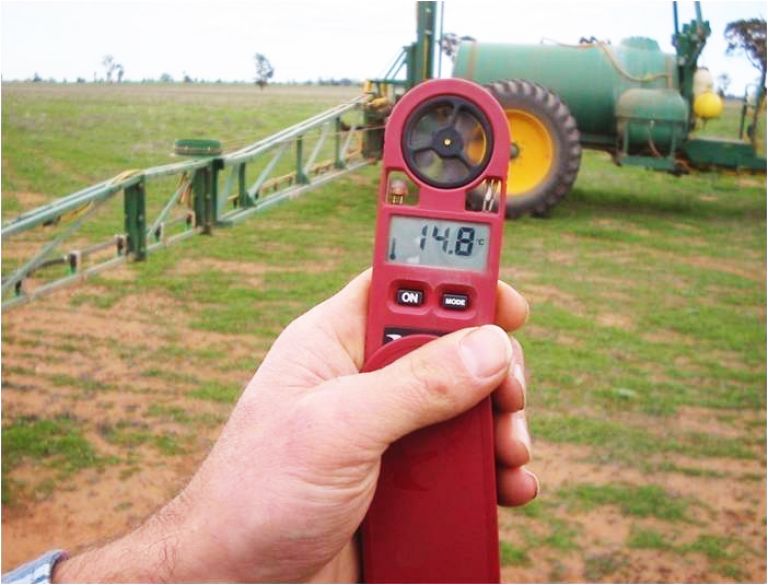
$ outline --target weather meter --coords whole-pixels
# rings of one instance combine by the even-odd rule
[[[506,117],[496,100],[481,87],[462,79],[426,81],[407,93],[395,107],[386,126],[367,326],[364,371],[376,370],[438,336],[463,328],[494,322],[497,284],[505,206],[504,197],[510,144]],[[492,407],[488,398],[463,415],[406,436],[385,451],[375,496],[362,527],[363,575],[365,582],[496,582],[500,581]]]

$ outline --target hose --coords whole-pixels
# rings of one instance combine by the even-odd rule
[[[603,50],[614,68],[621,76],[630,81],[638,83],[648,83],[660,79],[671,79],[670,73],[662,73],[647,75],[643,77],[637,77],[626,71],[618,60],[610,45],[604,41],[599,41],[575,45],[562,43],[553,39],[547,37],[541,39],[542,43],[547,41],[561,47],[580,49],[591,49],[597,47]]]
[[[86,213],[94,207],[94,201],[92,200],[82,206],[60,215],[54,219],[45,223],[46,226],[55,225],[62,221],[68,222],[78,218]],[[132,176],[141,172],[140,170],[134,169],[126,170],[109,180],[107,184],[112,185],[119,183]]]

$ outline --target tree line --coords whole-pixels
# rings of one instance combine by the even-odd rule
[[[758,90],[757,103],[761,102],[765,93],[766,73],[766,20],[762,18],[743,19],[729,23],[725,26],[724,36],[728,44],[726,55],[744,54],[750,62],[761,74],[757,84]],[[104,77],[100,78],[94,72],[93,82],[124,83],[125,67],[110,54],[105,54],[100,63],[104,69]],[[263,90],[274,77],[275,68],[264,54],[258,52],[253,55],[255,71],[253,82]],[[450,58],[455,58],[460,42],[464,40],[474,40],[469,37],[460,37],[454,33],[444,33],[440,41],[440,50]],[[361,81],[348,78],[337,79],[333,78],[326,79],[318,78],[317,80],[293,81],[287,83],[299,85],[334,85],[345,86],[358,85]],[[726,72],[717,77],[719,93],[725,98],[732,79]],[[142,78],[141,83],[173,83],[177,81],[168,73],[163,73],[156,79]],[[223,83],[222,79],[212,80],[194,78],[184,72],[180,81],[184,83]],[[36,72],[29,81],[36,82],[45,80]],[[76,83],[86,83],[85,78],[77,77]],[[56,83],[55,79],[50,78],[46,81]],[[237,81],[234,83],[246,83],[246,81]]]

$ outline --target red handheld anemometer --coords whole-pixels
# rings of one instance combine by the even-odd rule
[[[462,79],[427,81],[408,92],[395,106],[386,127],[365,350],[365,371],[377,370],[438,336],[462,328],[494,322],[505,205],[504,199],[509,150],[507,119],[497,101],[480,86]],[[492,410],[490,397],[457,418],[417,431],[396,442],[385,452],[375,496],[362,527],[363,551],[363,577],[366,582],[496,582],[500,580]]]

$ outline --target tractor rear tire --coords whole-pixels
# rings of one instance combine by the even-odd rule
[[[539,84],[523,80],[496,81],[485,86],[500,103],[507,117],[511,139],[507,186],[506,217],[512,219],[525,215],[544,216],[569,193],[578,173],[581,157],[580,135],[575,121],[568,108],[557,95]]]

